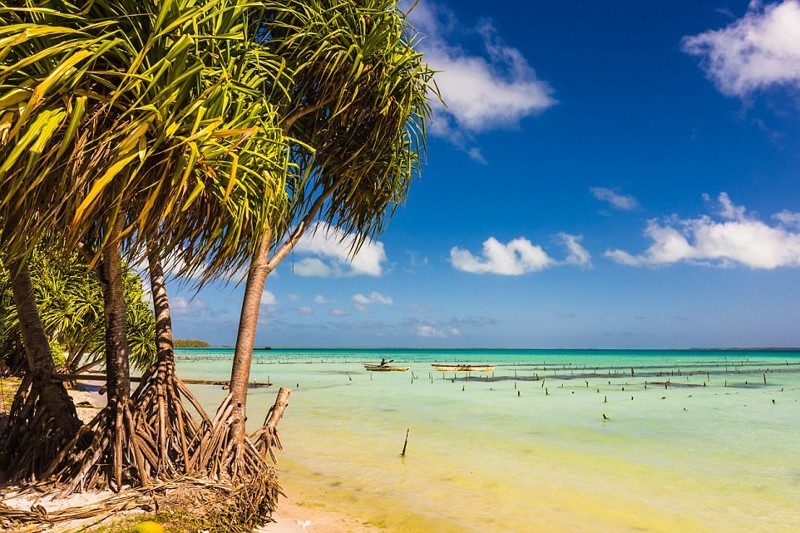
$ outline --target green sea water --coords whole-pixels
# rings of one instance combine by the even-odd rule
[[[761,351],[435,350],[256,350],[250,380],[273,382],[272,388],[251,389],[248,401],[249,429],[259,427],[280,385],[294,389],[279,431],[286,450],[279,453],[279,473],[289,498],[343,513],[362,522],[391,531],[799,531],[800,522],[800,352]],[[227,379],[233,350],[178,350],[178,372],[187,379]],[[439,361],[495,364],[492,373],[437,372],[430,364]],[[211,412],[226,394],[215,386],[193,386],[194,391]],[[366,372],[362,366],[385,358],[411,368],[406,372]],[[408,429],[407,455],[400,456]]]

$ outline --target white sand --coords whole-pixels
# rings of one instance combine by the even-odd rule
[[[258,529],[255,533],[286,533],[309,532],[372,533],[380,531],[379,529],[367,526],[336,512],[316,508],[311,509],[302,502],[295,503],[291,501],[291,494],[289,498],[281,498],[278,505],[278,511],[272,516],[276,522]]]

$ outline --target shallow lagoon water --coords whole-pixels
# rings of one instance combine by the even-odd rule
[[[797,352],[687,351],[639,352],[472,350],[257,350],[250,380],[274,382],[273,388],[251,389],[248,404],[251,430],[262,422],[280,385],[294,390],[279,431],[286,449],[279,454],[281,480],[290,498],[301,499],[390,531],[795,531],[800,529],[800,357]],[[186,378],[221,378],[229,373],[232,350],[180,350],[178,370]],[[493,374],[435,372],[432,361],[487,362],[497,365]],[[411,367],[410,372],[364,372],[363,363],[377,363],[384,356]],[[192,388],[211,411],[226,393],[216,387],[198,386]],[[407,428],[410,432],[406,457],[400,457]]]

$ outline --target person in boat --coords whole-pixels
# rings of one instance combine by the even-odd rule
[[[386,366],[390,363],[393,362],[393,359],[388,361],[385,360],[385,358],[382,358],[380,365],[381,367]]]

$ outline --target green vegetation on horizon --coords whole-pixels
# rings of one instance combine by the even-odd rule
[[[175,348],[206,348],[211,346],[208,342],[202,340],[186,339],[176,339],[172,342]]]

